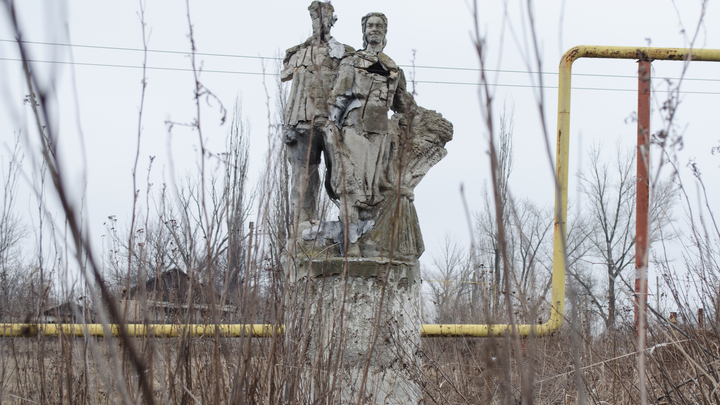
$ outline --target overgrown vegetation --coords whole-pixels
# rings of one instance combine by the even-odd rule
[[[107,219],[108,237],[101,252],[85,235],[81,207],[74,206],[56,149],[53,116],[47,112],[53,89],[39,84],[29,68],[23,42],[17,44],[25,61],[26,83],[42,150],[42,178],[35,179],[39,205],[36,254],[30,255],[19,249],[29,230],[14,214],[16,189],[25,162],[19,141],[2,167],[4,194],[0,222],[0,321],[30,323],[57,321],[58,314],[47,310],[69,301],[97,315],[97,323],[122,325],[119,338],[19,336],[0,339],[0,403],[173,403],[252,403],[275,404],[336,403],[344,387],[337,383],[344,350],[340,341],[328,349],[336,356],[334,362],[319,358],[301,362],[308,349],[274,333],[266,338],[181,335],[175,338],[131,337],[124,327],[127,322],[150,323],[160,301],[174,324],[250,323],[280,325],[306,305],[303,298],[289,294],[283,269],[285,250],[294,233],[288,198],[289,171],[278,124],[268,128],[267,164],[257,184],[249,183],[248,134],[239,101],[231,111],[225,151],[218,153],[202,149],[198,173],[160,186],[149,183],[150,165],[144,187],[136,162],[133,173],[135,189],[131,224],[119,224],[115,216]],[[548,338],[427,338],[421,343],[422,365],[412,363],[426,403],[564,404],[569,403],[719,403],[720,232],[701,172],[691,166],[700,195],[699,204],[677,175],[654,177],[651,216],[654,243],[650,261],[663,277],[656,296],[648,302],[648,348],[639,354],[632,325],[634,244],[635,152],[618,148],[613,162],[603,162],[598,144],[587,151],[586,165],[578,175],[586,205],[573,206],[567,224],[567,320],[561,331]],[[502,109],[496,131],[494,102],[483,74],[483,119],[494,175],[486,188],[483,206],[472,210],[473,245],[466,249],[450,238],[424,271],[426,301],[423,305],[425,323],[541,323],[547,320],[552,252],[553,209],[512,195],[513,108]],[[181,124],[193,127],[202,143],[201,103],[215,96],[203,85],[196,66],[191,17],[188,10],[197,113],[185,123],[169,122],[168,131]],[[666,127],[655,135],[653,153],[664,157],[665,165],[681,166],[673,157],[679,141],[669,114]],[[673,238],[682,242],[682,269],[674,267],[665,255],[665,242]],[[177,269],[189,278],[185,286],[147,283]],[[52,217],[44,202],[50,192],[65,209],[61,220]],[[5,9],[22,39],[11,1],[4,0]],[[484,40],[477,30],[476,48],[484,70]],[[638,364],[644,364],[647,384],[638,384]],[[689,225],[683,228],[672,225],[678,216]],[[677,308],[677,322],[672,321],[667,308]],[[80,319],[77,309],[63,319]],[[142,106],[137,136],[142,139]],[[318,202],[328,216],[328,200]],[[537,102],[542,117],[545,106],[541,97]],[[283,88],[278,84],[279,101],[284,99]],[[704,308],[704,317],[698,320],[697,309]],[[677,109],[677,96],[667,101]],[[66,277],[73,269],[80,277]]]

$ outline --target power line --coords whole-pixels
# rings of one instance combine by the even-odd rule
[[[559,72],[544,72],[530,71],[514,70],[492,69],[484,69],[485,72],[498,73],[529,74],[553,75],[558,76]],[[636,75],[618,75],[594,73],[572,73],[573,76],[597,77],[614,78],[633,79],[637,80],[638,76]],[[398,65],[404,67],[408,67],[432,69],[450,70],[471,71],[479,72],[483,70],[479,68],[449,67],[410,65]],[[720,79],[698,78],[693,78],[683,77],[683,81],[697,81],[720,82]],[[659,76],[653,76],[652,79],[671,80],[679,80],[679,78]]]
[[[124,68],[133,69],[143,69],[144,66],[79,62],[63,61],[53,61],[29,59],[28,62],[39,63],[96,67]],[[278,76],[277,73],[217,70],[202,69],[201,72],[208,73],[245,75],[266,76]],[[521,84],[514,84],[499,83],[487,85],[492,88],[497,87],[526,88],[558,89],[558,86]],[[479,83],[423,80],[417,80],[413,83],[429,84],[479,86]],[[637,89],[610,88],[598,87],[572,87],[573,90],[606,91],[637,92]],[[148,66],[144,68],[148,70],[173,71],[183,71],[192,72],[192,68],[182,68],[166,67]],[[679,93],[684,94],[693,94],[720,95],[720,92],[692,91],[684,90],[680,90]],[[0,57],[1,61],[11,61],[22,62],[22,59]],[[656,92],[668,93],[675,92],[674,90],[653,90]]]
[[[37,45],[44,45],[70,47],[92,49],[119,50],[124,51],[145,52],[145,50],[140,48],[114,47],[110,46],[88,45],[72,44],[68,44],[48,42],[28,41],[23,40],[22,43]],[[282,60],[282,58],[274,57],[253,56],[213,53],[209,53],[195,52],[195,55],[206,56],[240,58],[257,59]],[[173,54],[190,55],[191,51],[176,51],[170,50],[148,49],[147,53],[160,53]],[[16,40],[0,39],[0,42],[9,42],[16,43]]]
[[[146,50],[139,48],[117,47],[111,46],[89,45],[34,41],[27,41],[23,40],[22,43],[37,45],[57,46],[68,47],[92,49],[118,50],[122,51],[145,52]],[[236,58],[264,60],[281,60],[284,58],[218,53],[195,52],[195,55],[204,56]],[[483,70],[479,68],[439,66],[421,65],[397,65],[405,68],[465,71],[479,72]],[[515,70],[500,69],[484,69],[485,72],[498,73],[525,74],[559,75],[558,72],[546,72]],[[637,75],[618,75],[594,73],[573,73],[574,76],[600,77],[613,78],[637,79]],[[148,49],[147,52],[152,53],[176,54],[183,55],[190,55],[191,51],[181,51],[154,49]],[[720,82],[720,79],[698,78],[688,78],[686,77],[682,80],[691,81],[697,81]],[[664,77],[653,77],[654,79],[669,80],[678,80],[678,78]],[[0,42],[16,43],[16,40],[0,39]],[[244,74],[258,74],[256,73],[241,73]],[[217,73],[226,73],[219,70]]]
[[[108,64],[79,62],[61,61],[52,61],[28,59],[28,62],[68,65],[99,67],[126,68],[135,69],[142,69],[144,66],[130,65]],[[210,73],[236,74],[247,75],[257,75],[276,76],[279,74],[272,73],[252,72],[234,71],[212,70],[208,70],[202,69],[201,72]],[[157,67],[151,66],[147,66],[146,69],[149,70],[183,71],[193,72],[193,69],[189,68]],[[9,61],[15,61],[22,62],[22,59],[10,58],[4,58],[0,57],[0,60]]]
[[[456,283],[467,284],[488,285],[495,286],[496,284],[497,283],[489,282],[465,281],[463,280],[443,280],[425,279],[421,279],[421,281],[433,282],[446,283]]]
[[[538,85],[508,84],[488,84],[489,87],[510,87],[531,88],[554,89],[558,89],[558,86]],[[584,90],[607,91],[635,92],[639,91],[636,89],[609,88],[589,87],[577,87],[573,86],[571,90]],[[479,86],[482,84],[467,82],[455,82],[433,81],[415,81],[415,83],[437,84],[458,85],[470,85]],[[716,95],[720,95],[720,92],[712,92],[694,91],[680,90],[679,93],[684,94],[697,94]],[[657,90],[653,89],[653,92],[670,93],[676,92],[674,90]]]

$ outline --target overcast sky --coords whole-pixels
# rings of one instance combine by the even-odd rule
[[[72,179],[72,190],[78,203],[85,189],[86,221],[94,241],[106,233],[103,223],[114,214],[123,228],[129,222],[132,202],[131,172],[136,148],[143,54],[138,1],[17,1],[18,14],[30,49],[33,67],[45,83],[56,87],[53,111],[59,123],[59,147]],[[486,61],[495,101],[492,114],[497,119],[504,104],[514,106],[515,163],[510,186],[516,198],[531,198],[546,207],[553,202],[551,170],[548,166],[537,99],[543,91],[548,134],[554,139],[557,113],[557,68],[561,55],[574,45],[686,47],[697,29],[701,2],[696,0],[588,1],[538,1],[533,13],[541,64],[543,90],[537,87],[539,83],[525,1],[479,1],[477,18],[487,51]],[[455,132],[446,158],[433,168],[416,189],[416,204],[426,245],[425,263],[437,251],[446,233],[468,245],[468,228],[459,191],[462,184],[471,212],[480,210],[482,184],[489,180],[486,133],[478,102],[478,58],[473,46],[473,15],[469,3],[463,0],[429,1],[342,1],[333,1],[338,20],[331,34],[338,40],[359,49],[362,45],[360,18],[371,10],[385,13],[389,20],[386,53],[404,68],[408,77],[414,78],[417,104],[437,111],[453,123]],[[276,58],[311,35],[308,1],[192,1],[189,6],[204,84],[230,111],[237,97],[242,100],[244,115],[251,126],[252,170],[254,176],[261,172],[268,143],[268,116],[274,114]],[[155,157],[151,181],[156,185],[172,182],[171,161],[177,176],[197,169],[199,162],[197,135],[185,128],[175,127],[170,136],[165,121],[188,122],[194,118],[193,81],[189,57],[188,22],[184,2],[147,0],[145,19],[149,36],[148,83],[142,127],[139,179],[142,191],[150,155]],[[637,108],[637,64],[633,61],[584,59],[575,63],[573,76],[570,171],[574,174],[583,166],[583,155],[591,145],[602,143],[610,159],[618,138],[629,148],[635,143],[636,125],[632,118]],[[693,158],[708,182],[716,210],[720,208],[719,177],[720,155],[710,153],[711,147],[720,145],[720,64],[696,62],[689,67],[686,80],[676,123],[684,134],[684,148],[677,158],[682,166]],[[16,133],[34,134],[18,56],[5,12],[0,17],[0,130],[4,166]],[[668,95],[666,78],[678,78],[683,63],[658,61],[653,64],[653,133],[661,127],[659,108]],[[36,211],[30,178],[39,156],[32,142],[24,142],[26,178],[18,194],[18,211],[30,222]],[[222,154],[229,124],[221,125],[216,103],[203,106],[202,125],[209,150]],[[720,50],[720,5],[710,1],[694,47]],[[570,187],[571,204],[580,204],[573,174]],[[72,47],[48,44],[76,44]]]

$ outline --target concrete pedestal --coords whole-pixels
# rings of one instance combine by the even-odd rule
[[[329,403],[344,404],[357,403],[366,370],[367,374],[360,404],[419,404],[422,398],[420,386],[420,272],[418,262],[390,262],[386,259],[348,259],[335,257],[324,261],[298,262],[296,268],[288,270],[291,286],[288,301],[288,342],[296,357],[297,365],[303,369],[296,391],[302,399],[312,401],[323,398]]]

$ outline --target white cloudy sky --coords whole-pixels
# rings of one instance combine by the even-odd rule
[[[142,38],[137,1],[46,1],[24,0],[16,3],[25,38],[33,60],[62,62],[33,64],[45,83],[55,85],[54,112],[59,124],[59,145],[78,202],[86,188],[87,224],[95,241],[105,232],[103,225],[109,215],[116,215],[121,226],[129,221],[132,198],[131,171],[135,155],[142,72]],[[472,44],[473,13],[465,0],[363,1],[335,0],[333,4],[339,19],[331,34],[340,41],[359,49],[362,44],[360,18],[369,11],[382,11],[389,18],[387,54],[399,64],[418,66],[409,76],[416,79],[417,103],[438,111],[455,125],[454,140],[446,146],[449,152],[416,189],[416,203],[427,248],[426,259],[438,250],[446,233],[467,244],[468,231],[459,190],[462,184],[471,210],[480,209],[482,183],[488,180],[489,166],[485,143],[487,135],[478,103],[478,59]],[[192,1],[189,6],[202,70],[201,80],[229,110],[239,96],[251,129],[252,173],[260,173],[268,143],[268,106],[274,108],[275,56],[310,36],[309,1]],[[685,47],[697,27],[701,1],[641,0],[596,2],[573,0],[548,0],[535,3],[534,18],[542,65],[546,117],[551,138],[556,130],[557,68],[561,55],[574,45]],[[543,205],[552,204],[553,196],[537,101],[538,74],[533,57],[526,1],[478,1],[478,22],[487,47],[487,62],[496,102],[493,113],[497,119],[504,101],[515,106],[515,164],[510,186],[517,197],[531,197]],[[148,80],[139,163],[142,180],[151,155],[156,157],[152,177],[153,183],[172,182],[171,161],[177,175],[196,169],[199,161],[197,135],[177,126],[169,137],[165,121],[189,122],[194,116],[193,83],[189,57],[180,53],[149,52],[148,67]],[[634,143],[636,124],[630,120],[636,110],[637,64],[633,61],[583,60],[575,63],[573,81],[570,161],[573,174],[581,167],[583,150],[602,141],[609,156],[620,138],[629,147]],[[688,70],[686,81],[676,124],[684,131],[685,147],[679,158],[681,165],[694,158],[711,186],[716,209],[720,200],[717,185],[720,157],[709,152],[719,141],[720,64],[693,63]],[[23,103],[25,88],[5,9],[0,17],[0,138],[4,166],[15,133],[33,134],[29,107]],[[184,2],[147,0],[146,15],[150,51],[189,51],[187,11]],[[720,50],[720,4],[710,1],[694,46]],[[682,66],[679,62],[654,62],[653,131],[660,127],[657,110],[667,96],[664,77],[677,78]],[[202,125],[209,149],[221,154],[228,125],[220,126],[216,107],[203,106]],[[27,179],[18,192],[18,211],[30,221],[36,209],[28,178],[38,156],[31,143],[24,142]],[[572,176],[570,198],[577,199]],[[50,45],[46,43],[79,45],[74,47]]]

